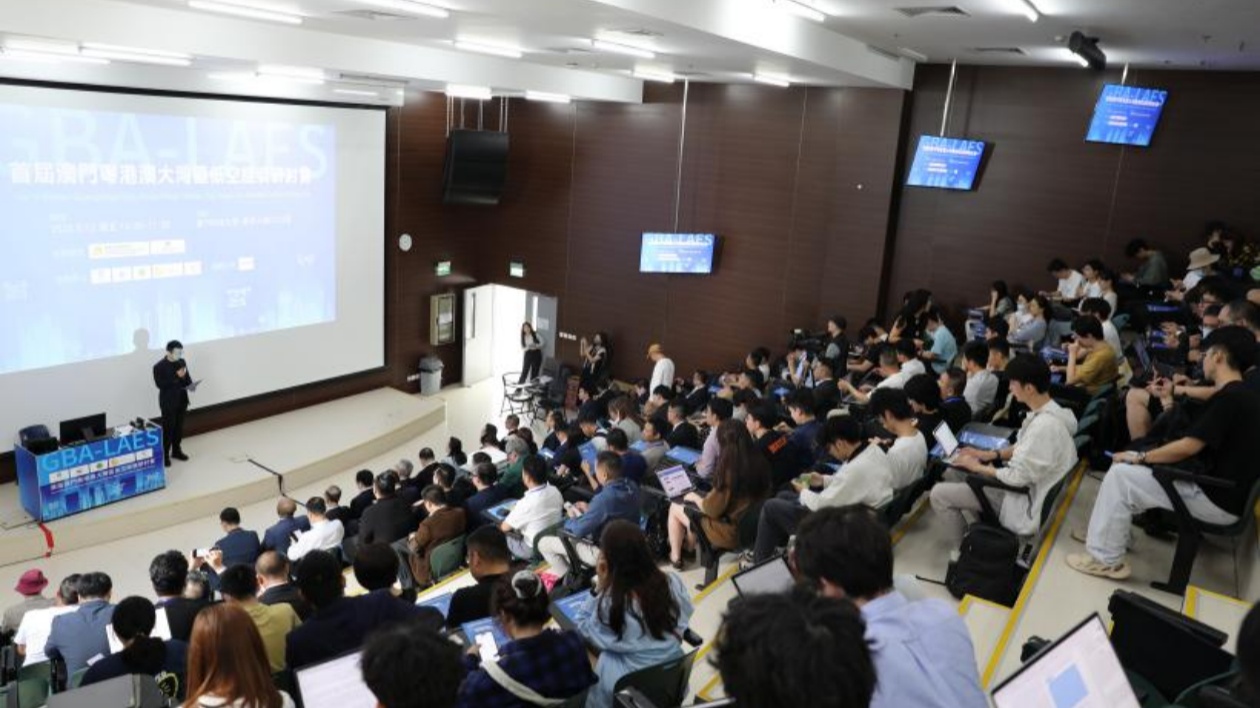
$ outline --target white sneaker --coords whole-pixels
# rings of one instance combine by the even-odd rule
[[[1096,559],[1088,553],[1070,554],[1066,557],[1067,565],[1077,571],[1089,575],[1116,580],[1125,580],[1131,576],[1131,569],[1127,563],[1123,561],[1114,565],[1107,565]]]

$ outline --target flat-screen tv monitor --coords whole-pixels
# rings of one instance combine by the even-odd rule
[[[96,440],[104,436],[106,431],[106,416],[103,412],[85,417],[62,421],[59,430],[60,444],[66,445],[84,441]]]
[[[987,144],[982,141],[926,135],[921,135],[919,140],[906,184],[912,186],[966,191],[973,189]]]
[[[1167,90],[1109,84],[1104,86],[1097,102],[1086,140],[1092,142],[1097,142],[1144,147],[1149,146],[1168,96]]]
[[[696,274],[711,274],[714,268],[719,237],[711,233],[664,233],[644,232],[642,236],[640,263],[640,273]]]

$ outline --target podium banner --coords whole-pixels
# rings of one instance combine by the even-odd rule
[[[15,451],[20,496],[24,510],[38,521],[48,521],[65,517],[145,493],[162,489],[166,486],[161,429],[156,426],[133,431],[129,434],[62,448],[39,456],[18,445]]]

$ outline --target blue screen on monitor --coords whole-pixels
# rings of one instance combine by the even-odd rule
[[[1169,94],[1166,90],[1116,85],[1105,85],[1097,103],[1087,136],[1086,141],[1148,147]]]
[[[713,272],[717,238],[716,234],[643,233],[640,263],[640,272],[647,273],[708,274]]]
[[[922,135],[919,141],[906,185],[924,187],[959,190],[971,190],[974,184],[986,146],[985,142],[972,140]]]

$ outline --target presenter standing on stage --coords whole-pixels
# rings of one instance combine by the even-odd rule
[[[187,364],[183,359],[183,344],[176,340],[171,340],[166,347],[166,356],[155,364],[153,368],[154,381],[159,390],[159,402],[162,420],[165,466],[170,467],[172,458],[186,462],[189,458],[181,449],[184,419],[189,405],[188,391],[190,386],[195,387],[188,371]]]

